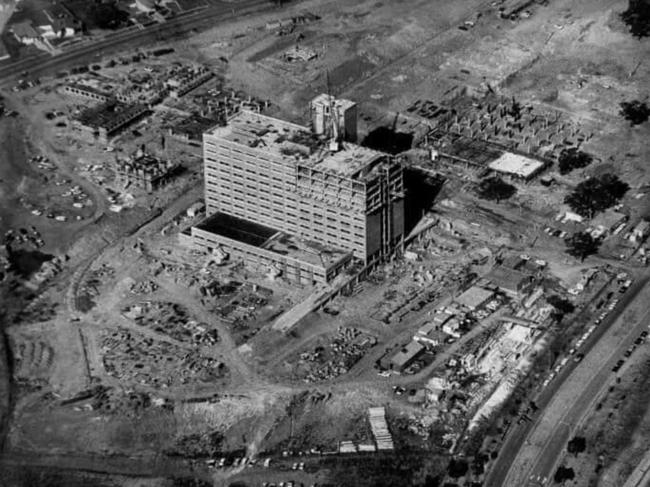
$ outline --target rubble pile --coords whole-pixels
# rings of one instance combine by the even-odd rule
[[[302,380],[308,383],[333,379],[348,372],[365,354],[372,347],[376,345],[376,338],[366,334],[355,328],[347,327],[340,327],[327,347],[319,346],[315,347],[313,351],[305,352],[300,354],[298,364],[298,370],[303,372]]]
[[[158,285],[154,281],[150,280],[143,280],[145,281],[140,281],[133,284],[130,288],[130,292],[136,295],[149,294],[154,292],[158,289]]]
[[[118,379],[156,387],[168,387],[186,384],[193,381],[209,382],[223,377],[227,372],[227,368],[224,363],[212,358],[201,356],[197,351],[189,351],[179,346],[139,335],[123,328],[106,334],[102,339],[101,343],[103,355],[104,368],[109,375]]]
[[[219,339],[217,330],[205,323],[191,319],[189,312],[184,306],[175,303],[147,301],[123,308],[123,315],[132,320],[140,326],[146,327],[170,337],[181,342],[187,342],[196,345],[214,345]]]

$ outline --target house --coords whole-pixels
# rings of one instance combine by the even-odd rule
[[[155,11],[156,5],[157,4],[156,0],[136,0],[135,3],[135,7],[140,11],[145,13],[149,13]]]
[[[534,281],[532,276],[523,272],[513,269],[509,269],[502,266],[496,266],[485,276],[502,291],[511,297],[518,298],[526,294],[531,287]]]
[[[440,327],[454,316],[454,313],[451,312],[446,310],[440,310],[436,312],[432,318],[432,321],[439,327]]]
[[[604,235],[613,231],[620,225],[628,220],[628,216],[622,213],[611,210],[607,210],[593,218],[591,224],[600,235]]]
[[[460,327],[460,321],[455,318],[446,322],[442,327],[442,331],[446,334],[454,338],[460,338],[461,334],[459,331]]]
[[[31,21],[23,21],[11,25],[9,30],[13,34],[17,41],[23,44],[27,45],[31,45],[35,43],[41,39],[41,35],[39,31],[34,27]]]
[[[413,339],[424,345],[433,347],[443,344],[446,337],[444,333],[439,330],[437,323],[433,322],[429,322],[419,328]]]
[[[391,369],[402,372],[410,365],[425,351],[425,347],[421,344],[414,340],[413,340],[398,351],[391,359]]]
[[[568,223],[566,222],[577,223],[582,223],[583,221],[583,217],[576,213],[571,211],[566,211],[562,218],[562,223]]]

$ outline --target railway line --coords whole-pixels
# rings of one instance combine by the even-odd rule
[[[213,25],[217,22],[260,11],[275,8],[273,3],[269,0],[243,0],[235,4],[221,2],[213,6],[201,8],[186,12],[163,23],[156,23],[140,27],[132,27],[107,36],[101,39],[80,44],[70,48],[59,54],[53,55],[46,53],[38,54],[0,65],[0,83],[7,84],[21,77],[34,77],[45,74],[82,62],[86,62],[115,50],[136,45],[140,45],[144,42],[158,40],[167,35],[181,35],[192,30]]]

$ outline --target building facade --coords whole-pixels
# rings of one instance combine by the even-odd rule
[[[369,264],[387,255],[402,243],[404,230],[403,177],[401,166],[386,154],[342,141],[332,150],[332,143],[305,127],[249,111],[243,111],[230,118],[226,126],[214,128],[203,135],[206,215],[222,213],[272,228],[303,241],[346,252],[365,264]]]

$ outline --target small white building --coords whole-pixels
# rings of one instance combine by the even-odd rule
[[[629,240],[634,243],[639,243],[645,239],[650,233],[650,222],[646,220],[643,220],[637,224],[632,231]]]

